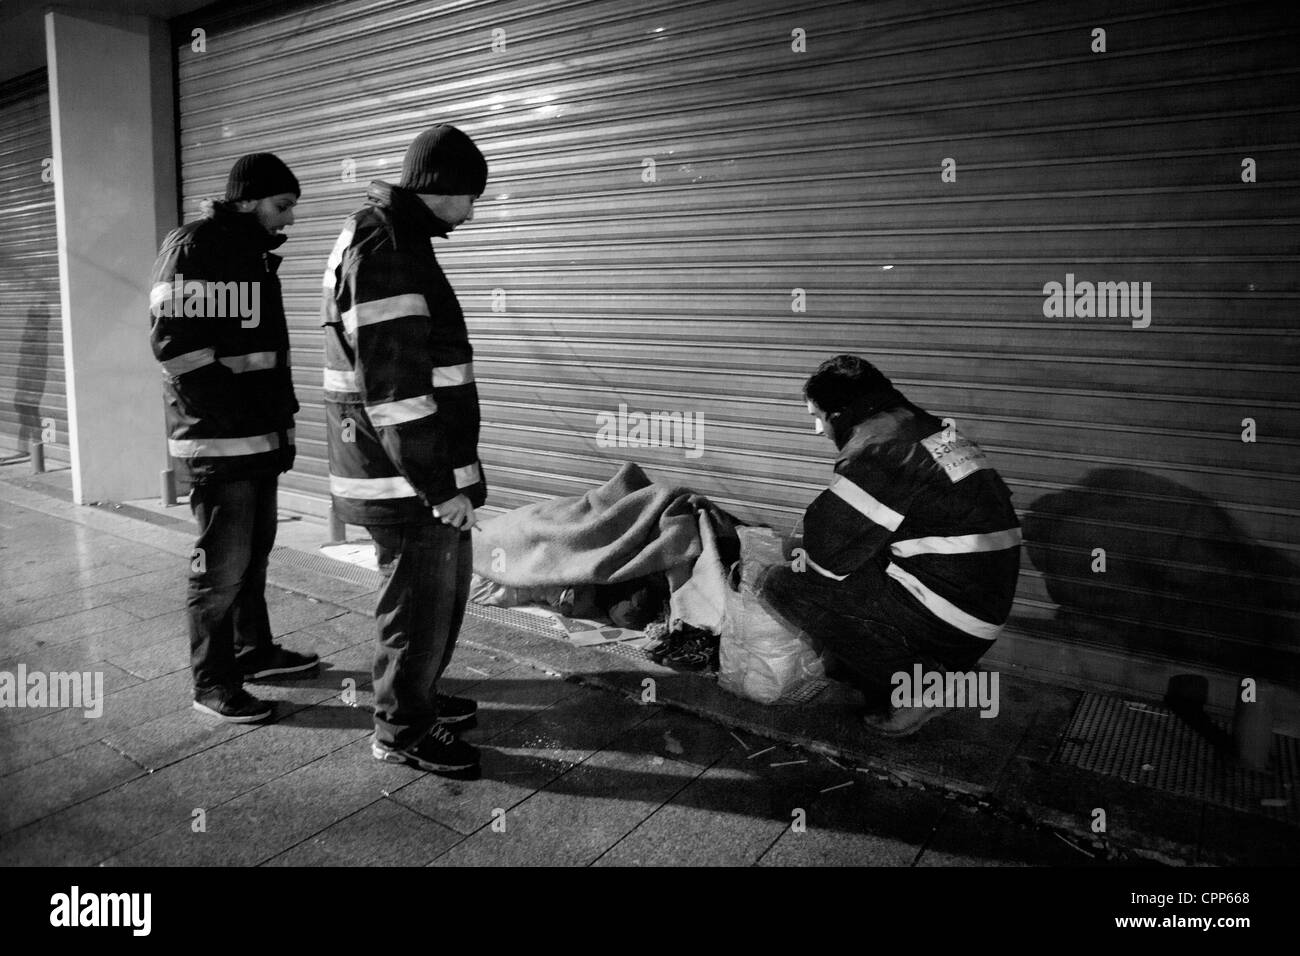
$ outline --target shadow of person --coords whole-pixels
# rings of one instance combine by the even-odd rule
[[[1059,606],[1054,624],[1062,636],[1173,659],[1293,683],[1300,679],[1300,630],[1295,612],[1300,611],[1300,569],[1287,556],[1250,538],[1223,508],[1191,488],[1152,474],[1129,469],[1094,470],[1075,488],[1043,496],[1032,503],[1023,522],[1026,551],[1033,566],[1041,573],[1046,596]]]

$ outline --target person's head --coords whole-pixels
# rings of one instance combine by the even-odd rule
[[[486,160],[471,138],[454,126],[439,124],[420,134],[409,146],[404,157],[400,187],[415,192],[432,213],[451,230],[473,218],[474,203],[485,189],[488,174]]]
[[[287,165],[272,153],[257,153],[243,156],[236,161],[228,177],[225,199],[237,212],[252,215],[266,232],[273,235],[294,222],[293,208],[297,204],[301,191],[298,181]]]
[[[857,356],[841,354],[824,361],[805,383],[803,393],[809,412],[814,418],[814,431],[818,434],[825,434],[839,447],[846,438],[848,429],[857,423],[873,403],[891,394],[893,389],[891,381],[870,363]]]

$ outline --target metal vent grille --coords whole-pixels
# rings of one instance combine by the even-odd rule
[[[376,590],[382,582],[382,577],[377,571],[320,554],[305,552],[290,547],[278,546],[272,550],[269,561],[272,568],[282,564],[313,571]]]
[[[503,608],[470,602],[465,613],[493,622],[557,638],[562,638],[562,631],[548,618],[511,608]]]
[[[1209,742],[1166,708],[1087,692],[1079,704],[1054,758],[1056,762],[1124,779],[1129,782],[1284,822],[1293,826],[1300,826],[1295,787],[1296,771],[1300,763],[1300,740],[1274,734],[1269,772],[1246,770],[1217,752]],[[1228,730],[1225,722],[1211,718],[1219,730]]]

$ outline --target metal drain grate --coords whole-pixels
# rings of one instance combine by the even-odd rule
[[[278,564],[309,570],[376,590],[383,581],[379,572],[321,554],[304,552],[291,547],[277,546],[271,552],[270,563],[273,568]]]
[[[563,633],[558,625],[552,623],[548,618],[510,608],[503,608],[469,602],[466,613],[482,619],[563,640]]]
[[[1218,754],[1209,742],[1166,708],[1087,692],[1080,701],[1055,756],[1055,762],[1123,779],[1129,782],[1280,821],[1293,826],[1300,826],[1295,779],[1300,760],[1300,740],[1274,734],[1270,772],[1254,771],[1238,766]],[[1228,730],[1224,721],[1213,720],[1220,729]]]

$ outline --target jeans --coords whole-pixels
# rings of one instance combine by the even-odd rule
[[[438,716],[436,683],[450,662],[468,602],[472,570],[472,534],[434,520],[421,523],[369,527],[383,579],[376,606],[377,638],[373,671],[375,738],[381,745],[397,748],[413,747],[432,729]]]
[[[956,650],[942,626],[928,619],[929,613],[908,595],[893,592],[893,581],[874,562],[839,582],[811,570],[797,572],[785,564],[764,568],[754,588],[768,609],[792,627],[804,631],[822,651],[829,676],[851,684],[861,691],[870,710],[887,711],[895,672],[910,673],[917,662],[924,670],[941,672],[972,667],[983,650],[966,647]]]
[[[238,660],[270,650],[272,634],[264,595],[268,557],[274,545],[277,529],[277,476],[254,480],[210,481],[194,485],[189,502],[200,532],[191,558],[187,600],[193,678],[196,695],[220,686],[239,688],[243,682]]]

